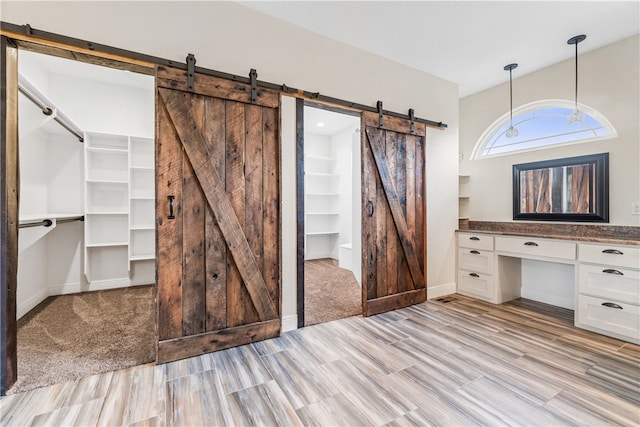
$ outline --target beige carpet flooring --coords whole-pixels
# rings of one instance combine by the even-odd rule
[[[8,394],[16,393],[91,375],[155,361],[154,314],[153,285],[50,297],[18,321],[18,380]]]
[[[305,325],[307,326],[362,314],[362,300],[361,289],[351,271],[338,267],[338,261],[333,259],[305,260]]]

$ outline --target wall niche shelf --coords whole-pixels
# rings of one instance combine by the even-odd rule
[[[470,175],[458,175],[459,180],[458,185],[458,193],[459,191],[458,200],[458,229],[468,229],[470,217],[469,216],[469,208],[470,198],[468,195],[468,185],[470,181]]]

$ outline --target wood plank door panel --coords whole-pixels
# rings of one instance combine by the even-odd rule
[[[399,308],[426,300],[425,240],[426,230],[424,195],[424,140],[426,128],[416,123],[411,134],[411,122],[393,117],[386,121],[383,128],[378,128],[379,116],[364,112],[365,130],[362,134],[363,206],[362,231],[363,241],[363,302],[365,315],[371,315]]]
[[[197,73],[193,93],[187,91],[186,72],[158,66],[156,114],[158,144],[156,156],[157,170],[157,307],[158,363],[165,362],[274,337],[280,334],[280,246],[278,113],[277,93],[259,90],[256,104],[250,104],[250,86]]]

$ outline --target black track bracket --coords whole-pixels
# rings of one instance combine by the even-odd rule
[[[195,78],[195,67],[196,59],[193,54],[189,53],[186,59],[187,69],[187,90],[190,92],[194,92]]]
[[[415,133],[415,118],[414,109],[410,109],[408,110],[408,114],[410,121],[410,132],[413,136]]]
[[[251,103],[254,104],[257,102],[257,77],[258,75],[256,70],[255,69],[251,69],[249,75],[251,87]]]
[[[383,102],[379,100],[378,100],[376,106],[377,104],[377,109],[379,117],[379,128],[382,129],[383,127]]]

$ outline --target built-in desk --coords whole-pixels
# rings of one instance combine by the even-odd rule
[[[498,304],[521,297],[523,259],[549,263],[548,271],[570,272],[559,279],[572,291],[576,326],[635,343],[640,344],[640,247],[636,241],[610,243],[610,239],[600,242],[590,237],[587,242],[578,239],[571,240],[565,236],[561,238],[549,238],[532,235],[521,235],[472,230],[457,232],[458,250],[457,262],[458,270],[457,292]]]

